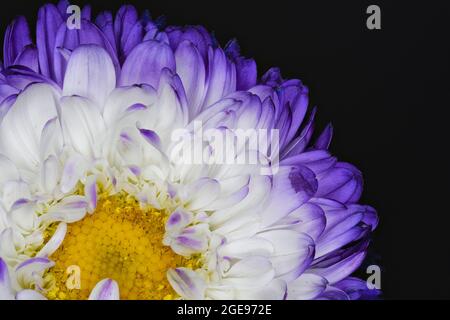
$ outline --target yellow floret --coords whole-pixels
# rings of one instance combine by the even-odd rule
[[[120,290],[120,299],[173,299],[177,296],[168,282],[166,275],[168,269],[179,267],[191,266],[196,263],[176,254],[168,247],[162,244],[165,228],[166,213],[153,209],[143,210],[135,199],[125,194],[119,194],[105,198],[101,198],[94,213],[86,216],[83,220],[69,225],[66,236],[61,247],[50,257],[57,264],[50,271],[50,275],[55,279],[54,284],[47,294],[48,299],[87,299],[94,286],[102,279],[110,278],[118,282]],[[67,268],[74,265],[80,268],[80,289],[68,288],[66,284],[68,278],[76,275],[66,273]]]

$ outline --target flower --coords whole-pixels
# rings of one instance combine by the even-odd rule
[[[284,80],[278,69],[271,69],[258,79],[255,61],[241,56],[238,44],[233,40],[222,49],[212,35],[201,26],[164,27],[145,14],[141,19],[133,6],[122,6],[115,16],[105,11],[92,20],[90,7],[82,8],[80,29],[67,28],[69,2],[61,1],[58,5],[48,4],[39,9],[35,46],[26,20],[20,16],[6,30],[0,77],[0,299],[355,299],[376,296],[379,290],[368,291],[365,281],[349,277],[364,261],[371,234],[379,222],[374,208],[358,204],[362,190],[362,174],[354,165],[338,161],[328,150],[333,132],[331,124],[313,141],[315,109],[308,113],[308,89],[298,80]],[[203,128],[214,134],[237,134],[240,129],[258,133],[276,133],[276,139],[254,147],[249,136],[244,137],[244,144],[225,144],[223,150],[202,135]],[[257,163],[235,163],[241,155],[257,155]],[[228,161],[216,161],[223,155]]]

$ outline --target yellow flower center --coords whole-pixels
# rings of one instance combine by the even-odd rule
[[[66,236],[60,248],[50,258],[57,264],[49,271],[48,278],[51,284],[47,296],[51,299],[87,299],[91,291],[100,280],[107,278],[117,281],[119,286],[121,299],[158,300],[176,298],[175,293],[168,282],[166,274],[169,269],[183,266],[192,267],[192,259],[188,259],[174,253],[170,247],[164,246],[162,242],[165,231],[166,213],[154,209],[142,210],[135,199],[124,194],[119,194],[100,200],[94,213],[86,216],[83,220],[69,225]]]

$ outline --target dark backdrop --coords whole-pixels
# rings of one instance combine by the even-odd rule
[[[377,208],[381,221],[370,250],[368,262],[382,265],[382,288],[386,299],[450,298],[449,219],[448,201],[449,197],[448,171],[446,110],[449,106],[449,31],[450,18],[449,9],[443,2],[431,1],[414,2],[408,1],[345,1],[279,0],[267,2],[242,0],[210,1],[128,0],[141,10],[149,9],[153,17],[165,15],[168,24],[201,24],[213,31],[222,46],[231,38],[237,38],[245,55],[256,59],[261,74],[272,66],[280,66],[285,77],[297,77],[310,87],[312,104],[319,107],[318,119],[320,128],[331,121],[336,129],[332,149],[341,159],[355,164],[363,171],[365,179],[364,202]],[[47,1],[14,0],[2,3],[0,15],[0,32],[2,37],[8,23],[18,14],[25,15],[34,26],[38,7]],[[382,12],[382,30],[370,31],[366,28],[366,7],[371,4],[379,4]],[[77,1],[72,4],[92,3],[94,14],[105,9],[117,10],[123,1]]]

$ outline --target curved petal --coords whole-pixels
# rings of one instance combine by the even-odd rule
[[[183,41],[178,47],[175,53],[176,67],[176,72],[180,77],[186,92],[189,108],[190,117],[191,119],[199,112],[202,105],[205,94],[206,78],[206,72],[203,58],[197,48],[191,42]]]
[[[9,25],[5,33],[4,41],[3,56],[5,69],[6,68],[14,64],[15,64],[17,57],[23,52],[24,48],[32,43],[29,29],[28,24],[26,20],[23,16],[19,16]]]
[[[40,160],[39,155],[41,133],[49,120],[57,116],[57,110],[55,100],[55,95],[52,87],[46,84],[33,84],[20,94],[14,104],[4,118],[0,126],[0,152],[6,156],[18,166],[31,170],[35,170],[39,165]]]
[[[309,273],[303,273],[300,277],[293,281],[288,284],[288,290],[287,299],[294,300],[311,300],[316,298],[322,294],[325,290],[328,284],[328,282],[324,277],[317,275]]]
[[[97,283],[96,285],[91,292],[90,297],[89,295],[89,300],[119,300],[120,298],[119,291],[119,287],[116,281],[109,279],[104,279]]]
[[[60,119],[66,144],[68,143],[78,152],[85,157],[92,158],[98,156],[100,152],[102,143],[102,137],[105,132],[105,128],[104,121],[98,109],[97,109],[92,105],[91,101],[81,97],[74,96],[72,97],[65,97],[61,99],[61,115]]]
[[[119,85],[124,86],[128,86],[136,84],[148,84],[155,88],[158,88],[161,75],[163,69],[167,68],[171,70],[175,70],[175,58],[171,49],[167,44],[158,41],[150,40],[138,45],[133,49],[124,62],[119,82]]]
[[[337,163],[334,168],[330,169],[321,176],[319,180],[319,187],[317,191],[317,196],[320,197],[328,198],[339,201],[343,203],[354,203],[358,201],[362,193],[363,181],[361,172],[357,168],[350,164],[346,163]]]
[[[307,168],[302,166],[297,166],[295,167],[281,167],[273,179],[273,187],[270,196],[269,202],[264,210],[261,214],[262,218],[262,222],[264,226],[269,226],[273,224],[286,216],[291,212],[299,207],[316,194],[317,186],[317,181],[313,172]]]
[[[53,235],[50,239],[44,246],[36,255],[38,257],[48,257],[57,250],[62,243],[66,234],[67,230],[67,224],[63,222],[57,226],[57,227]]]
[[[0,300],[13,300],[14,298],[13,290],[12,290],[8,267],[2,258],[0,256]]]
[[[64,79],[63,94],[67,96],[76,95],[88,98],[96,103],[98,107],[102,110],[107,97],[116,86],[116,72],[110,55],[99,45],[80,45],[71,55],[67,67]]]
[[[34,290],[28,289],[26,289],[21,291],[16,294],[16,299],[19,300],[47,300],[47,298],[38,292]]]
[[[197,272],[186,268],[168,269],[167,276],[169,282],[173,288],[179,295],[185,299],[190,300],[200,300],[204,298],[205,293],[206,285],[204,281]]]
[[[39,65],[41,73],[45,76],[49,78],[55,79],[52,60],[53,60],[53,54],[55,47],[55,38],[60,25],[64,23],[63,18],[56,6],[52,4],[47,4],[39,9],[36,32],[36,40],[39,56]]]

